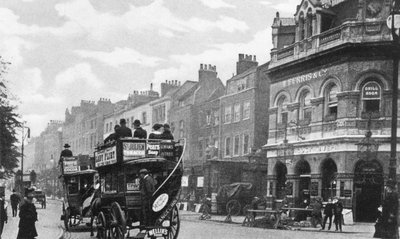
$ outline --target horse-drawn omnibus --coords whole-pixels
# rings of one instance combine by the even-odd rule
[[[184,142],[176,142],[168,140],[147,140],[131,138],[123,138],[108,144],[99,146],[95,153],[95,166],[99,173],[101,189],[101,195],[97,204],[93,203],[92,212],[97,212],[97,224],[98,238],[116,238],[120,239],[131,238],[167,238],[176,239],[178,235],[180,226],[177,204],[179,198],[183,168],[182,156],[184,149]],[[140,169],[147,169],[154,180],[155,186],[150,201],[151,209],[146,216],[148,220],[144,223],[142,205],[144,201],[141,194],[141,184],[139,173]]]
[[[96,179],[97,171],[93,169],[87,169],[81,170],[81,168],[78,164],[78,157],[64,157],[62,159],[61,174],[60,179],[63,185],[64,197],[62,209],[62,214],[61,218],[64,222],[65,229],[68,231],[70,227],[79,225],[84,217],[91,217],[90,212],[91,201],[93,199],[96,188]]]

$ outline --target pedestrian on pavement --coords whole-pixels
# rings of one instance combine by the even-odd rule
[[[10,194],[10,199],[12,210],[12,216],[15,217],[17,216],[18,204],[20,203],[21,199],[20,195],[18,193],[17,194],[15,189],[13,189],[11,196]]]
[[[312,220],[314,227],[318,227],[317,226],[319,223],[322,227],[322,211],[321,213],[322,207],[322,200],[319,196],[317,199],[316,197],[314,204],[312,206],[312,213],[311,211]]]
[[[162,139],[163,136],[162,136],[164,129],[162,124],[161,124],[158,123],[154,124],[152,128],[153,130],[153,132],[149,134],[149,139]]]
[[[341,233],[342,231],[342,217],[343,205],[341,201],[336,198],[335,198],[333,202],[334,204],[334,219],[336,231],[340,230]]]
[[[332,224],[332,220],[334,208],[334,206],[331,198],[329,198],[327,204],[325,205],[324,212],[324,217],[322,227],[322,231],[323,229],[324,231],[327,220],[328,218],[329,220],[328,230],[330,230]]]
[[[120,126],[116,131],[116,135],[117,133],[118,138],[131,137],[132,137],[132,133],[131,129],[126,126],[126,121],[123,117],[121,120],[120,118]]]
[[[142,139],[146,139],[147,137],[147,131],[145,130],[141,127],[141,123],[140,120],[136,120],[138,119],[134,120],[133,125],[135,130],[134,133],[133,137],[136,138]]]
[[[141,203],[142,201],[142,219],[141,226],[148,226],[150,225],[152,220],[151,215],[151,211],[152,195],[155,190],[155,180],[152,178],[147,169],[141,169],[139,172],[141,180],[140,181]]]
[[[174,140],[174,138],[171,132],[169,124],[164,124],[164,132],[162,134],[162,139],[167,140]]]
[[[32,202],[34,195],[33,196],[34,189],[32,188],[30,189],[26,189],[25,192],[26,197],[25,198],[20,207],[19,217],[20,217],[19,225],[19,229],[17,239],[33,239],[38,236],[35,225],[35,223],[38,219],[35,205]]]
[[[7,223],[8,219],[6,207],[6,204],[4,192],[3,191],[0,195],[0,217],[1,215],[0,222],[0,239],[3,237],[1,237],[4,227],[4,223]]]

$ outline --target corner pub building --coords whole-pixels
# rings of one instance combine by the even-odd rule
[[[377,209],[381,203],[389,169],[392,78],[393,54],[399,54],[392,45],[390,31],[386,25],[386,19],[390,12],[391,0],[303,0],[297,8],[293,18],[282,18],[277,14],[272,26],[273,47],[269,67],[263,70],[271,79],[269,118],[270,124],[268,142],[263,148],[266,152],[268,160],[267,195],[269,207],[277,207],[285,196],[291,206],[304,206],[304,201],[320,197],[325,201],[330,197],[339,197],[346,208],[353,209],[353,220],[361,222],[375,220]],[[372,134],[371,139],[379,145],[376,153],[362,153],[359,142],[367,139],[366,134],[370,130]]]

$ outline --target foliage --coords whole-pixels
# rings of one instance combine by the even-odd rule
[[[0,56],[0,165],[4,167],[4,177],[8,178],[9,177],[14,174],[13,171],[18,165],[18,157],[20,157],[20,153],[16,144],[18,141],[16,136],[17,134],[17,130],[21,125],[18,119],[18,115],[16,112],[16,107],[9,102],[12,96],[7,87],[7,82],[4,77],[7,72],[8,66],[10,63],[5,61]]]

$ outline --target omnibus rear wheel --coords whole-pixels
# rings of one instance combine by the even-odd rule
[[[65,230],[68,231],[69,231],[70,225],[70,208],[68,208],[64,210],[64,222]]]
[[[170,227],[168,230],[168,232],[167,239],[177,239],[178,237],[179,232],[180,228],[180,220],[177,206],[174,206],[174,207],[171,212],[170,217]]]
[[[117,202],[113,202],[111,205],[110,214],[111,219],[110,224],[110,230],[111,238],[116,239],[125,239],[126,227],[126,222],[125,215],[120,206]]]

